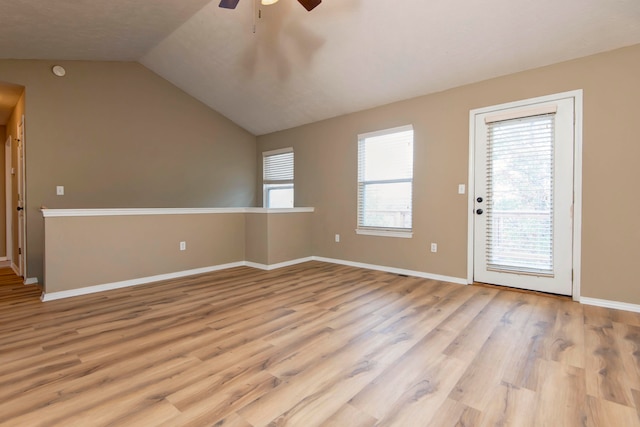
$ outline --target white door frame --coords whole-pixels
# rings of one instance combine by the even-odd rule
[[[12,198],[12,175],[11,171],[12,165],[12,138],[10,134],[7,138],[5,146],[5,205],[6,219],[5,223],[6,229],[6,233],[5,237],[6,241],[6,259],[11,262],[13,257],[12,217],[13,213]]]
[[[22,115],[21,120],[18,124],[18,159],[17,171],[18,189],[20,196],[18,206],[23,208],[18,214],[18,233],[19,251],[18,255],[19,261],[18,265],[20,274],[26,284],[27,280],[26,251],[26,207],[25,152],[25,116]]]
[[[520,108],[533,103],[551,102],[570,97],[574,98],[574,175],[573,232],[572,262],[573,266],[572,299],[579,302],[580,296],[581,270],[581,235],[582,213],[582,137],[583,115],[583,91],[580,89],[571,91],[534,98],[497,105],[471,110],[469,120],[469,158],[468,195],[467,282],[469,284],[473,283],[474,251],[474,229],[475,215],[474,211],[475,185],[474,179],[475,173],[475,115],[502,109]]]

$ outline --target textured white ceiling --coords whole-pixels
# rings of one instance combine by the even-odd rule
[[[68,59],[136,61],[149,50],[210,1],[207,0],[0,0],[0,58],[27,59]]]
[[[252,1],[242,0],[236,11],[219,9],[215,1],[208,5],[142,58],[143,64],[250,131],[259,135],[464,84],[640,42],[640,0],[538,0],[534,2],[519,0],[401,0],[326,0],[312,12],[306,12],[295,0],[283,0],[272,6],[264,7],[255,35],[251,32]]]
[[[264,6],[254,35],[252,28],[254,0],[240,0],[237,10],[218,9],[218,1],[192,0],[115,0],[100,2],[93,0],[57,0],[51,3],[38,0],[0,0],[0,57],[35,58],[137,60],[246,129],[258,135],[494,77],[633,44],[640,43],[640,0],[536,0],[471,0],[326,0],[310,13],[294,0],[283,0],[271,6]]]

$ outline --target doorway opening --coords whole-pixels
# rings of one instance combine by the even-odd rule
[[[8,83],[0,82],[0,93],[2,101],[0,105],[0,125],[4,130],[5,151],[4,149],[5,160],[0,165],[4,170],[0,175],[4,181],[0,188],[4,188],[4,209],[0,209],[0,263],[10,266],[16,274],[22,277],[26,284],[27,280],[26,249],[26,227],[25,144],[25,86]]]

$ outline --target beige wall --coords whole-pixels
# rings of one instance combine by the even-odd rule
[[[313,212],[272,213],[224,212],[220,213],[132,215],[110,216],[49,216],[45,218],[45,257],[44,290],[47,294],[130,280],[217,266],[246,261],[266,265],[311,257],[310,228]],[[186,241],[186,251],[179,251],[180,241]]]
[[[311,251],[311,225],[314,217],[312,213],[291,213],[289,214],[274,214],[268,215],[268,260],[267,264],[271,265],[297,259],[306,258],[314,255]]]
[[[52,61],[0,60],[0,81],[24,85],[26,90],[27,256],[27,276],[42,279],[43,247],[43,220],[39,210],[42,205],[52,208],[253,206],[255,199],[255,137],[137,63],[111,62],[56,61],[67,69],[65,78],[55,77],[51,72]],[[55,196],[56,185],[65,185],[65,196]]]
[[[231,214],[150,215],[130,216],[58,217],[46,219],[46,251],[45,293],[50,293],[121,281],[220,265],[244,260],[244,213]],[[180,241],[186,241],[186,251],[179,251]]]
[[[259,152],[293,145],[296,155],[296,206],[316,206],[311,228],[312,255],[397,267],[462,278],[466,276],[467,224],[467,195],[457,195],[457,184],[468,182],[469,109],[583,88],[584,92],[582,295],[639,304],[640,288],[634,286],[633,266],[640,252],[639,204],[636,186],[640,179],[640,144],[633,125],[640,116],[640,84],[640,45],[469,85],[261,137],[256,151],[254,137],[136,63],[62,62],[69,72],[63,80],[50,74],[52,62],[0,60],[0,80],[26,86],[28,276],[41,277],[43,246],[43,221],[38,210],[42,204],[52,208],[80,207],[253,206],[258,184]],[[415,131],[414,239],[397,239],[355,235],[356,204],[357,134],[413,123]],[[65,185],[66,196],[55,197],[55,185]],[[429,242],[439,243],[438,254],[429,253]],[[341,234],[341,243],[333,242],[335,233]]]
[[[267,215],[254,213],[250,213],[245,215],[245,225],[246,229],[245,238],[245,260],[250,262],[267,265],[269,263],[268,240],[268,219]]]
[[[640,117],[640,44],[630,47],[494,79],[288,130],[258,137],[258,152],[292,146],[295,152],[295,206],[314,206],[316,210],[312,227],[313,255],[397,267],[462,278],[467,275],[467,195],[457,195],[457,184],[468,183],[469,113],[472,109],[577,89],[584,89],[582,280],[582,296],[640,304],[640,287],[635,285],[636,275],[634,267],[640,254],[640,201],[636,187],[640,181],[640,141],[635,125]],[[413,123],[415,131],[414,198],[414,239],[402,239],[356,235],[357,134]],[[429,253],[429,242],[438,242],[438,253]],[[335,233],[341,234],[341,243],[334,243]]]
[[[309,212],[297,212],[295,213],[273,213],[269,214],[259,213],[250,213],[246,215],[245,254],[247,261],[265,265],[272,265],[280,263],[309,257],[313,255],[311,243],[311,228],[314,216]]]

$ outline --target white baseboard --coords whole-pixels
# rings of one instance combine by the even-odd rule
[[[448,276],[433,274],[425,272],[403,269],[398,268],[350,261],[321,257],[313,256],[312,259],[318,261],[349,266],[380,271],[417,277],[466,285],[468,284],[466,279]]]
[[[237,267],[246,265],[244,261],[231,263],[208,267],[194,269],[177,272],[145,277],[141,278],[103,284],[63,291],[47,293],[42,292],[41,301],[45,302],[60,299],[89,294],[145,284],[166,280],[194,275],[221,270]]]
[[[43,302],[117,289],[195,275],[243,266],[269,271],[311,261],[316,261],[367,269],[448,282],[464,285],[468,284],[466,279],[392,267],[316,256],[312,256],[269,265],[247,261],[242,261],[170,273],[110,283],[63,291],[47,293],[43,292],[41,298]],[[627,311],[640,313],[640,305],[608,300],[585,297],[580,297],[579,302],[582,304]],[[24,279],[25,286],[39,283],[37,277]],[[11,262],[11,267],[17,275],[17,266]]]
[[[581,297],[579,301],[582,304],[615,309],[627,311],[640,313],[640,305],[621,302],[615,301],[607,300],[585,297]]]
[[[207,267],[139,278],[69,290],[48,293],[43,292],[40,300],[44,302],[101,292],[178,278],[221,270],[242,266],[246,266],[269,271],[310,261],[317,261],[354,267],[424,278],[466,285],[466,279],[439,275],[423,272],[349,261],[336,259],[312,256],[269,265],[246,261],[242,261],[214,266]],[[29,278],[25,282],[30,284],[37,283],[37,278]]]
[[[244,265],[250,267],[268,271],[290,266],[306,262],[312,261],[314,257],[308,257],[304,258],[301,258],[289,261],[269,265],[245,261]]]
[[[18,266],[17,266],[12,262],[10,266],[14,272],[17,276],[20,276],[19,270]]]
[[[1,257],[0,256],[0,261],[6,261],[9,259],[5,256]]]

